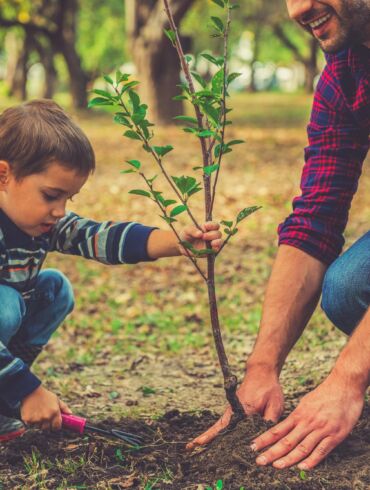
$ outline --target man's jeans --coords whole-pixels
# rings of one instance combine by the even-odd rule
[[[24,300],[20,294],[14,288],[0,284],[0,341],[7,347],[11,339],[17,334],[17,339],[25,342],[25,344],[38,345],[43,345],[47,344],[52,334],[72,310],[74,306],[74,300],[73,291],[70,282],[59,270],[47,269],[39,273],[36,288],[31,298]]]
[[[355,243],[329,267],[324,278],[322,294],[322,301],[321,306],[331,322],[349,336],[361,320],[370,305],[370,230]]]

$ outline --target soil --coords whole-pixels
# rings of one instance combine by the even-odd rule
[[[124,419],[119,422],[108,420],[99,424],[102,428],[113,427],[143,435],[146,441],[141,447],[131,448],[121,443],[96,436],[77,436],[64,431],[47,435],[34,430],[0,448],[0,479],[3,489],[78,489],[172,489],[176,490],[213,488],[254,490],[265,489],[297,490],[302,489],[334,489],[370,489],[370,408],[368,404],[360,421],[351,435],[317,468],[309,472],[301,472],[296,468],[285,470],[276,470],[271,467],[258,467],[254,461],[256,456],[249,448],[249,443],[256,434],[265,431],[268,424],[256,416],[245,419],[234,430],[219,437],[206,448],[200,448],[191,453],[185,452],[185,444],[217,419],[210,411],[196,415],[172,410],[159,420],[151,421]]]

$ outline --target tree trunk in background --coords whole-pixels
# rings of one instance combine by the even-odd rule
[[[314,89],[314,84],[315,78],[318,73],[317,61],[318,63],[318,44],[315,39],[310,39],[310,53],[306,63],[305,64],[306,75],[305,80],[305,88],[307,93],[312,93]]]
[[[255,35],[254,39],[253,48],[253,57],[250,64],[251,68],[251,81],[249,89],[249,91],[253,93],[257,91],[256,82],[256,74],[255,63],[258,61],[260,49],[260,42],[261,36],[262,26],[258,24],[256,27],[254,34]]]
[[[23,101],[27,99],[27,73],[28,69],[27,67],[29,55],[29,37],[25,32],[25,38],[22,39],[14,33],[9,33],[6,37],[7,49],[9,46],[10,54],[7,66],[7,74],[6,78],[9,88],[9,95],[18,98]]]
[[[172,97],[179,94],[180,90],[176,85],[180,83],[180,63],[175,49],[163,32],[164,28],[169,28],[161,0],[126,0],[126,30],[130,39],[132,56],[137,70],[137,77],[140,82],[138,90],[144,102],[148,104],[150,111],[149,117],[158,124],[168,124],[173,123],[173,117],[182,113],[182,101],[173,101]],[[194,2],[194,0],[173,0],[171,5],[176,24],[178,25]]]
[[[76,25],[78,9],[78,0],[64,0],[58,4],[58,11],[55,17],[57,28],[56,33],[50,33],[50,38],[53,50],[62,54],[66,63],[70,80],[70,90],[74,108],[83,108],[87,107],[87,89],[88,77],[82,68],[81,61],[76,49]]]

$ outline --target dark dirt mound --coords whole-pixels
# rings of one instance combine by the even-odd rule
[[[125,419],[119,423],[110,421],[100,424],[101,427],[116,427],[145,436],[145,444],[139,448],[130,448],[121,443],[93,436],[81,438],[66,432],[56,433],[47,435],[37,431],[29,431],[23,437],[2,446],[0,450],[0,488],[5,490],[18,488],[57,489],[119,489],[123,488],[144,489],[190,489],[215,488],[217,480],[222,480],[224,490],[238,490],[243,486],[245,490],[272,489],[296,490],[301,489],[336,489],[370,489],[370,409],[367,405],[361,420],[351,436],[339,447],[317,469],[302,474],[296,469],[278,471],[271,467],[263,468],[257,467],[254,461],[255,455],[249,449],[249,443],[256,435],[267,428],[266,423],[256,417],[246,419],[231,432],[224,434],[206,448],[201,448],[190,454],[184,450],[185,444],[194,436],[206,428],[215,420],[215,416],[205,411],[201,415],[181,414],[176,410],[168,412],[161,420],[145,422]]]

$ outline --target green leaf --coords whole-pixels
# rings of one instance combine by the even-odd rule
[[[131,81],[130,83],[124,84],[121,90],[121,95],[128,90],[138,85],[140,83],[137,81]]]
[[[186,96],[182,95],[178,95],[176,96],[175,96],[171,99],[177,101],[187,100],[188,98]]]
[[[306,472],[304,470],[300,470],[299,475],[299,476],[301,480],[305,480],[307,479]]]
[[[185,176],[177,177],[173,176],[172,178],[175,184],[179,190],[182,194],[187,194],[192,190],[198,185],[199,185],[194,177],[189,176]]]
[[[148,179],[147,179],[150,184],[151,184],[155,181],[158,176],[159,175],[154,175],[152,178]],[[162,192],[157,191],[153,191],[157,194],[162,194]]]
[[[139,125],[145,118],[147,110],[147,105],[143,104],[142,103],[132,115],[132,121],[137,125]]]
[[[178,221],[174,218],[172,218],[165,216],[160,215],[160,217],[166,221],[166,223],[170,224]]]
[[[196,253],[196,250],[192,243],[191,243],[187,241],[180,241],[180,244],[185,248],[191,251],[191,252]]]
[[[114,121],[115,123],[123,125],[131,128],[132,126],[132,125],[128,119],[123,115],[120,113],[116,113],[114,117]]]
[[[202,249],[200,250],[196,250],[195,254],[199,256],[208,255],[214,255],[218,252],[216,252],[212,249]]]
[[[125,162],[132,166],[136,168],[136,169],[140,169],[141,165],[141,162],[137,160],[128,160]]]
[[[214,172],[218,170],[219,166],[219,164],[216,164],[212,165],[204,167],[204,172],[206,175],[210,175]]]
[[[127,169],[129,170],[124,170],[119,173],[123,174],[134,173],[136,172],[132,169]]]
[[[195,186],[189,190],[188,190],[187,194],[189,198],[190,197],[194,194],[202,190],[202,187],[200,187],[200,183],[197,183],[196,186]]]
[[[230,6],[229,9],[231,10],[240,8],[240,5],[238,4],[234,4]]]
[[[104,77],[103,77],[105,81],[111,85],[115,84],[114,83],[112,79],[109,75],[104,75]]]
[[[146,386],[142,386],[141,389],[143,395],[145,396],[149,396],[156,393],[156,389]]]
[[[105,98],[112,99],[112,94],[104,90],[96,89],[95,88],[92,92]]]
[[[183,131],[189,133],[195,134],[199,131],[195,128],[192,128],[187,127],[183,128]]]
[[[128,80],[130,76],[129,74],[124,74],[119,70],[117,70],[116,73],[116,83],[117,85],[122,82]]]
[[[211,55],[207,53],[202,53],[201,56],[212,63],[216,65],[218,65],[217,59]]]
[[[222,67],[214,76],[212,79],[212,91],[217,94],[221,94],[223,92],[224,78],[224,70]]]
[[[151,198],[151,194],[148,192],[144,190],[138,189],[133,190],[129,191],[129,195],[130,194],[138,195]]]
[[[207,84],[207,82],[203,79],[201,75],[194,71],[191,72],[192,75],[203,88],[206,88]]]
[[[238,73],[234,72],[236,73],[232,73],[228,75],[227,80],[227,84],[229,84],[237,78],[241,76],[242,74],[243,73]]]
[[[105,98],[99,97],[98,97],[89,101],[88,106],[90,108],[97,106],[112,105],[113,105],[113,102],[110,100]]]
[[[231,228],[233,224],[233,221],[229,221],[223,220],[219,223],[226,226],[229,228]]]
[[[192,56],[188,54],[189,55],[185,55],[185,59],[188,64],[189,64],[193,61],[193,57]]]
[[[167,207],[173,204],[177,204],[175,203],[178,201],[170,199],[169,200],[165,200],[163,203],[164,206]]]
[[[261,208],[261,206],[253,206],[251,207],[245,208],[241,211],[239,212],[237,216],[236,221],[238,223],[240,222],[253,213]]]
[[[202,109],[205,114],[210,117],[214,125],[218,126],[220,122],[219,120],[220,118],[220,110],[216,108],[209,104],[202,104]]]
[[[135,112],[137,111],[140,105],[140,99],[138,94],[133,90],[129,90],[128,94],[130,99],[133,110]]]
[[[210,137],[215,135],[215,132],[210,130],[204,130],[202,131],[197,133],[197,136],[200,137]]]
[[[182,115],[178,115],[180,116],[175,116],[173,119],[182,121],[194,124],[198,124],[198,122],[196,118],[188,116]]]
[[[214,3],[222,8],[224,8],[225,5],[224,4],[223,0],[212,0],[213,4]]]
[[[134,131],[132,130],[128,130],[124,133],[124,137],[125,136],[128,138],[136,140],[141,140],[140,136]]]
[[[170,213],[170,217],[174,217],[182,213],[187,210],[187,206],[185,205],[180,205],[178,206],[177,206],[173,209],[172,209]]]
[[[159,156],[163,156],[173,150],[173,146],[169,145],[165,145],[167,146],[154,146],[154,150],[157,155]]]
[[[176,35],[174,31],[170,29],[164,29],[164,31],[165,35],[166,35],[173,45],[175,45],[176,39]]]
[[[233,140],[229,142],[228,141],[227,146],[231,146],[245,143],[245,141],[243,140]]]
[[[213,24],[216,29],[217,30],[222,33],[224,32],[224,25],[221,19],[218,17],[211,16],[211,19]]]
[[[216,490],[222,490],[223,488],[223,482],[222,480],[218,480],[216,484]]]

